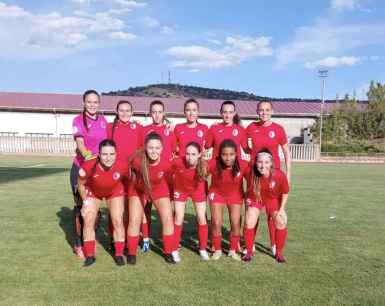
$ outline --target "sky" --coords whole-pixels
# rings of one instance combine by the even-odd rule
[[[349,94],[364,100],[370,81],[385,82],[385,1],[379,0],[268,0],[241,0],[237,1],[215,0],[68,0],[25,1],[21,0],[0,0],[0,91],[24,92],[81,93],[90,88],[103,92],[126,89],[132,86],[143,86],[156,83],[167,83],[169,70],[172,83],[251,92],[257,95],[281,98],[319,98],[321,94],[321,80],[318,75],[318,69],[328,69],[325,91],[326,99],[332,99]]]

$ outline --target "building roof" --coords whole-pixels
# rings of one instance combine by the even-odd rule
[[[0,110],[48,112],[77,113],[82,111],[82,95],[74,94],[27,93],[4,92],[0,92]],[[139,97],[117,96],[103,96],[101,98],[101,111],[108,113],[114,113],[116,105],[119,100],[127,100],[132,103],[136,114],[141,115],[148,113],[149,104],[154,100],[158,99],[164,102],[167,113],[171,115],[179,116],[183,116],[183,105],[186,99],[177,97],[171,98]],[[276,116],[299,117],[319,117],[321,103],[301,101],[299,102],[293,102],[273,101],[273,104]],[[214,117],[218,116],[220,106],[223,100],[207,99],[196,99],[200,105],[200,116],[205,117]],[[235,100],[238,113],[244,118],[251,117],[255,118],[256,106],[257,101],[247,101]],[[333,105],[332,103],[325,103],[324,108],[324,112],[328,113]]]

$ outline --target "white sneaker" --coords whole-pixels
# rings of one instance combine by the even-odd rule
[[[199,250],[199,253],[202,260],[206,261],[210,260],[210,258],[208,252],[205,250]]]
[[[212,256],[213,261],[214,260],[218,260],[222,255],[222,251],[221,250],[218,250],[214,251],[214,252]]]
[[[276,245],[273,245],[271,248],[272,255],[275,257],[276,255]]]
[[[247,250],[246,247],[242,250],[242,254],[245,255],[247,254]],[[254,253],[256,249],[254,244],[253,246],[253,253]]]
[[[179,263],[181,260],[179,253],[180,252],[176,250],[171,253],[172,257],[176,263]]]
[[[240,261],[241,259],[240,255],[236,253],[236,251],[234,250],[230,250],[228,254],[228,257],[230,257],[235,260]]]

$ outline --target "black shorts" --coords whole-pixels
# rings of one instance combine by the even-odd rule
[[[76,196],[78,196],[79,195],[78,190],[78,182],[79,168],[74,162],[73,164],[70,173],[70,183],[73,195]]]

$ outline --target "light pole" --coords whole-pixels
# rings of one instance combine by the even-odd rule
[[[319,69],[318,72],[319,77],[322,79],[321,96],[320,116],[320,129],[319,133],[320,137],[319,142],[320,158],[321,157],[322,151],[322,140],[323,120],[323,111],[325,99],[324,100],[325,84],[326,79],[328,76],[328,70],[326,69]]]

